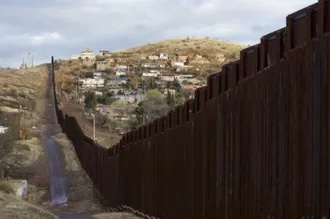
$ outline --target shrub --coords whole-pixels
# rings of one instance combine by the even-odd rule
[[[14,189],[10,186],[8,182],[1,182],[0,180],[0,191],[1,191],[8,194],[13,194],[15,193]]]

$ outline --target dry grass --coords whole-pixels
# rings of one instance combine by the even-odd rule
[[[79,60],[68,60],[70,61],[56,62],[55,65],[55,78],[57,83],[59,83],[67,81],[71,81],[75,79],[79,74],[81,69]]]
[[[40,145],[40,141],[38,138],[32,137],[31,139],[27,140],[22,140],[16,141],[13,145],[13,150],[6,159],[8,163],[14,163],[19,167],[29,167],[37,161],[40,155],[41,157],[42,153],[42,149]]]
[[[13,186],[12,186],[7,182],[3,180],[0,180],[0,191],[5,192],[3,193],[15,195],[15,190],[14,192]]]
[[[228,56],[236,54],[241,50],[247,46],[217,39],[209,38],[198,38],[192,37],[194,38],[188,38],[170,39],[156,42],[136,47],[126,49],[120,52],[124,53],[147,54],[151,54],[158,51],[161,52],[165,52],[173,54],[176,53],[199,54],[205,56],[210,56],[211,54],[215,54],[219,53]]]
[[[13,195],[7,194],[0,191],[0,211],[1,219],[10,219],[14,218],[27,219],[41,219],[39,218],[48,219],[53,219],[57,218],[55,215],[41,208],[28,203],[17,198]]]
[[[1,96],[10,96],[14,98],[21,95],[25,95],[29,98],[34,98],[39,97],[40,92],[40,88],[42,88],[44,84],[43,85],[44,80],[43,79],[47,78],[47,65],[42,65],[37,67],[28,69],[10,70],[0,70],[0,88]]]

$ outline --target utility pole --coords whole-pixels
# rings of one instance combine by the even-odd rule
[[[30,61],[30,51],[28,54],[28,60],[27,64],[28,68],[30,68],[30,64],[31,66]]]

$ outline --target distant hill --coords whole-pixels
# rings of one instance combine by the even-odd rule
[[[157,52],[176,53],[197,54],[209,56],[211,54],[221,53],[228,57],[237,58],[240,50],[246,47],[246,45],[229,42],[223,40],[212,38],[204,38],[190,37],[192,38],[186,37],[188,38],[169,39],[161,41],[146,44],[146,45],[139,46],[119,51],[117,52],[128,53],[145,54],[149,54]]]
[[[169,66],[170,60],[175,60],[177,55],[189,56],[189,73],[195,73],[198,78],[205,79],[210,74],[221,70],[221,67],[225,64],[239,59],[240,51],[246,47],[246,45],[230,42],[218,39],[205,37],[206,38],[189,37],[184,38],[174,39],[169,39],[151,43],[118,51],[111,52],[111,59],[115,60],[120,59],[125,61],[119,62],[115,61],[111,63],[112,68],[119,64],[137,65],[149,61],[147,57],[151,55],[156,55],[159,53],[164,53],[168,54],[169,60],[166,62]],[[89,67],[81,67],[81,61],[77,60],[61,60],[56,66],[57,77],[56,78],[58,82],[62,81],[63,82],[75,81],[80,72],[89,71],[93,71],[93,68]],[[160,60],[161,61],[152,61],[154,63],[165,62]]]

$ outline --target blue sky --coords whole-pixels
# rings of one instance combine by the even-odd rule
[[[36,64],[48,62],[53,54],[57,58],[67,59],[73,54],[79,54],[82,50],[89,48],[96,52],[102,49],[108,49],[113,51],[164,39],[192,36],[201,37],[212,37],[251,45],[258,43],[261,36],[285,26],[285,17],[293,12],[316,2],[309,0],[276,0],[269,1],[259,0],[145,0],[17,0],[0,0],[0,67],[18,67],[24,57],[27,57],[28,52],[32,53]]]

